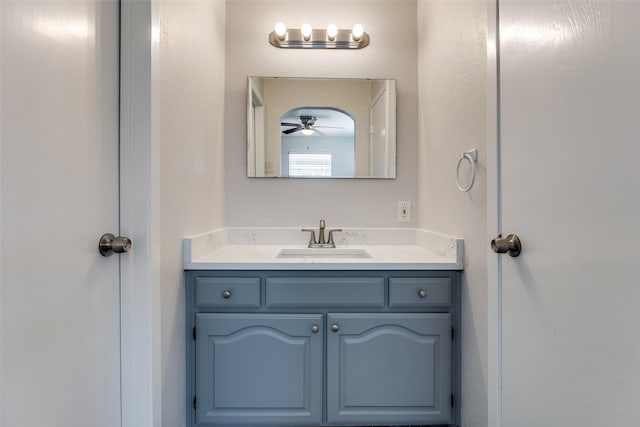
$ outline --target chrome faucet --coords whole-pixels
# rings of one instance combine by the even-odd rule
[[[319,226],[318,240],[316,240],[315,234],[315,230],[311,229],[302,229],[303,232],[310,232],[310,239],[308,245],[309,248],[334,248],[336,247],[333,236],[333,232],[341,232],[341,229],[336,229],[328,230],[328,240],[325,240],[325,220],[321,218]]]

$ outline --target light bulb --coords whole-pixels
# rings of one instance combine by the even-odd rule
[[[301,33],[305,41],[308,41],[310,38],[312,31],[312,29],[310,25],[306,23],[301,26]]]
[[[360,24],[355,24],[353,27],[352,32],[352,36],[355,41],[359,41],[362,36],[364,32],[363,26]]]
[[[338,29],[336,25],[334,24],[329,24],[326,31],[327,33],[327,37],[329,41],[334,41],[338,32]]]
[[[302,129],[301,131],[304,135],[308,136],[312,134],[313,134],[313,130],[311,129]]]
[[[275,32],[278,37],[280,40],[284,40],[285,36],[287,30],[285,24],[281,22],[278,22],[275,26]]]

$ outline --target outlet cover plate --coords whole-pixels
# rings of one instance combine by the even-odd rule
[[[409,201],[398,201],[397,208],[397,221],[400,222],[410,222],[411,218],[411,202]]]

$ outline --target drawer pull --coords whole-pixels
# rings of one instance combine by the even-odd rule
[[[337,324],[332,324],[331,329],[334,333],[335,332],[339,331],[339,325]]]
[[[423,290],[421,290],[418,292],[418,296],[423,299],[427,297],[427,291]]]
[[[227,290],[226,290],[222,292],[222,296],[224,299],[228,299],[230,298],[232,294],[231,295],[231,291]]]
[[[311,328],[311,332],[314,333],[320,332],[319,331],[319,326],[317,325],[313,325]]]

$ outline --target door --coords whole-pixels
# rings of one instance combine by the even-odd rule
[[[451,422],[451,315],[447,313],[435,314],[416,313],[394,314],[329,314],[327,337],[327,422],[333,424],[378,424],[386,422],[394,424],[447,424]]]
[[[640,147],[640,56],[637,45],[640,38],[640,1],[499,1],[499,13],[501,97],[502,232],[518,234],[522,242],[522,252],[516,259],[502,254],[502,426],[611,426],[638,425],[637,407],[640,402],[640,341],[638,337],[640,289],[640,194],[638,190]]]
[[[120,372],[119,257],[102,258],[97,249],[98,238],[105,232],[118,233],[118,223],[119,5],[117,1],[10,1],[1,1],[0,170],[1,221],[0,236],[0,375],[1,379],[0,426],[76,426],[111,427],[120,425]]]
[[[374,87],[379,90],[372,102],[370,110],[370,118],[371,122],[370,133],[370,176],[376,178],[394,178],[396,173],[395,168],[395,142],[394,138],[395,132],[395,81],[386,80],[381,87]]]
[[[220,314],[198,313],[196,317],[196,425],[216,423],[231,424],[271,423],[281,425],[316,425],[322,423],[323,323],[322,314]]]

